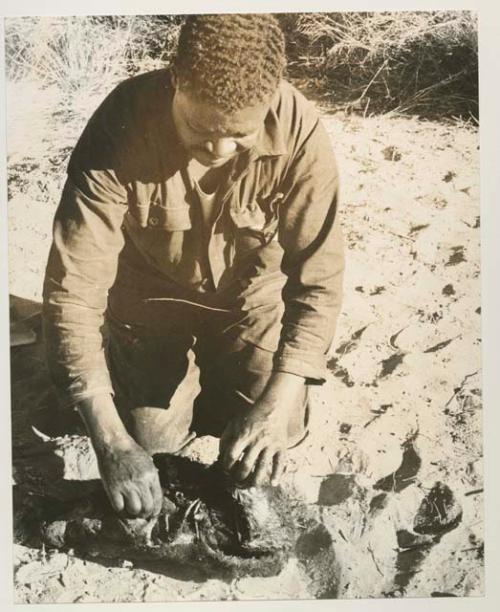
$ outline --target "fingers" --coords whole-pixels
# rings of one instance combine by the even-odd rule
[[[280,451],[273,452],[269,448],[265,448],[260,454],[256,462],[254,471],[248,479],[248,484],[251,486],[257,486],[266,484],[269,480],[269,474],[270,472],[270,482],[271,486],[277,486],[283,474],[285,466],[285,457],[284,452]]]
[[[111,504],[113,508],[116,512],[122,512],[125,506],[125,503],[123,497],[121,493],[117,491],[112,491],[114,492],[109,492],[108,495]]]
[[[142,511],[141,509],[140,515],[146,518],[152,516],[154,504],[153,503],[153,496],[151,491],[150,486],[145,486],[141,488],[141,493],[140,497],[142,506]]]
[[[142,507],[141,500],[138,494],[135,490],[128,490],[125,495],[125,509],[128,514],[132,516],[136,516],[140,514]]]
[[[260,444],[255,444],[247,447],[239,461],[233,467],[232,474],[235,480],[242,481],[246,479],[251,473],[260,454],[261,454],[262,448]]]
[[[231,438],[224,441],[222,445],[221,462],[222,468],[229,471],[238,460],[244,450],[247,443],[246,443],[245,439],[237,438]]]
[[[273,458],[273,467],[271,477],[271,485],[276,486],[279,482],[283,474],[285,465],[284,456],[283,452],[278,451]]]
[[[272,420],[266,430],[259,419],[255,421],[230,423],[224,432],[221,438],[219,456],[218,460],[223,470],[230,472],[233,478],[243,484],[263,484],[270,479],[273,486],[277,485],[284,470],[284,450],[286,442],[286,431],[282,431],[280,424]]]
[[[162,507],[163,499],[163,494],[158,478],[155,482],[151,483],[150,489],[153,501],[153,508],[152,512],[153,516],[157,516],[160,512]]]
[[[133,517],[139,517],[148,518],[159,514],[161,510],[163,497],[161,488],[158,482],[153,481],[149,484],[145,484],[139,488],[132,486],[126,488],[119,491],[110,492],[109,497],[114,510],[120,513],[124,512]]]
[[[107,448],[99,456],[99,469],[103,485],[108,495],[111,504],[116,512],[134,517],[140,516],[146,518],[160,514],[163,497],[158,472],[151,457],[139,445],[135,444],[124,449],[119,446]]]
[[[285,465],[285,453],[282,451],[276,451],[269,447],[262,448],[262,444],[257,444],[246,447],[239,461],[234,463],[231,472],[231,476],[237,481],[252,486],[262,485],[270,482],[272,486],[278,485],[284,471]]]
[[[251,485],[254,486],[262,485],[266,482],[268,473],[269,463],[272,456],[272,453],[269,448],[265,448],[260,454],[256,463],[254,472],[251,478]]]

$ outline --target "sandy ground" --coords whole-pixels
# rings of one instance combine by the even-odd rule
[[[325,385],[314,390],[310,434],[305,443],[290,453],[285,485],[292,494],[312,505],[332,537],[337,558],[338,594],[340,598],[384,597],[477,596],[483,595],[483,534],[479,220],[478,130],[464,123],[443,124],[408,118],[340,116],[324,113],[323,119],[337,155],[342,179],[342,221],[348,246],[344,305],[329,362],[331,374]],[[128,559],[106,564],[60,552],[31,548],[14,543],[16,603],[165,601],[172,600],[296,599],[314,597],[307,578],[293,558],[278,577],[198,582],[135,568]],[[62,184],[67,156],[84,123],[85,111],[59,115],[32,112],[33,86],[25,83],[7,86],[8,102],[10,293],[39,302],[52,220]],[[40,362],[25,360],[20,348],[13,350],[13,359],[27,367],[13,370],[13,411],[14,456],[28,429],[15,393],[27,392],[34,404],[40,401]],[[429,542],[418,531],[423,499],[432,490],[447,494],[446,517],[441,516],[443,506],[433,504],[442,524],[454,523]],[[217,453],[217,440],[206,438],[195,442],[191,455],[210,463]],[[55,92],[37,92],[37,108],[56,107]]]

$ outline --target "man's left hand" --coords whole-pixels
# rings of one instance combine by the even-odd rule
[[[228,424],[221,438],[219,458],[222,468],[231,473],[235,481],[248,486],[254,486],[264,484],[270,478],[271,485],[277,485],[283,473],[285,465],[285,455],[288,444],[288,427],[290,416],[304,400],[304,386],[305,382],[303,378],[287,372],[274,372],[270,378],[267,385],[259,399],[245,413],[235,416]]]
[[[227,426],[221,438],[219,456],[223,469],[227,470],[237,482],[253,486],[264,484],[270,478],[271,485],[275,486],[281,478],[284,468],[284,462],[288,438],[287,434],[288,422],[287,415],[282,411],[278,411],[263,403],[257,403],[245,414],[234,417]]]

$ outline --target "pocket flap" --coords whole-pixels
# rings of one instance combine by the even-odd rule
[[[230,215],[235,225],[239,228],[245,228],[258,230],[262,230],[266,223],[266,218],[264,213],[258,205],[255,203],[247,207],[237,210],[231,208]]]
[[[168,231],[183,231],[191,229],[192,225],[191,222],[189,206],[164,207],[151,203],[149,214],[148,223],[149,227],[154,227]]]

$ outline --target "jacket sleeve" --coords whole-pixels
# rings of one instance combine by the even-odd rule
[[[341,305],[344,264],[343,243],[338,212],[338,172],[330,140],[321,122],[316,118],[308,131],[300,140],[288,166],[283,183],[284,200],[280,209],[279,239],[284,251],[282,267],[288,278],[282,294],[285,306],[279,348],[275,355],[274,369],[302,376],[311,382],[321,383],[325,381],[327,354],[332,342]]]
[[[119,253],[124,243],[121,227],[124,214],[127,208],[127,193],[116,177],[117,158],[116,154],[117,140],[114,135],[116,122],[110,119],[114,96],[110,96],[96,112],[87,125],[70,159],[67,178],[53,224],[53,239],[46,269],[43,291],[43,320],[49,370],[62,404],[71,407],[84,398],[102,393],[113,393],[105,356],[102,329],[108,291],[115,278]]]

